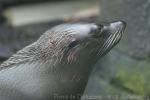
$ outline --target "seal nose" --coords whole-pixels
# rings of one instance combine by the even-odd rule
[[[101,36],[105,37],[106,36],[107,37],[113,34],[115,34],[123,32],[125,30],[126,24],[124,21],[117,21],[115,22],[103,24],[97,24],[97,27],[96,31],[95,31],[91,33],[95,33],[94,36],[100,37]]]
[[[126,25],[127,24],[123,21],[116,21],[118,22],[114,22],[110,24],[110,27],[113,29],[118,29],[116,30],[121,29],[125,29]]]
[[[123,21],[115,21],[117,22],[110,23],[108,27],[107,27],[110,33],[108,34],[116,34],[124,31],[126,26],[126,23]]]

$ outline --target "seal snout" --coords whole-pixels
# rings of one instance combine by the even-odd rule
[[[116,21],[118,22],[114,22],[110,24],[111,29],[116,30],[124,30],[126,26],[126,23],[123,21]]]
[[[125,29],[126,25],[127,24],[123,21],[115,21],[117,22],[113,22],[108,25],[104,25],[104,29],[103,30],[105,34],[109,35],[118,34],[122,34]]]

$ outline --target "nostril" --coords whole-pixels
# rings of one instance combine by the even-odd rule
[[[97,24],[97,30],[101,30],[104,26],[105,25],[99,24]]]
[[[99,36],[102,32],[104,27],[102,24],[98,24],[97,26],[97,30],[96,28],[95,34]]]
[[[102,33],[103,29],[103,25],[97,25],[97,28],[91,30],[92,36],[94,36],[99,37]]]

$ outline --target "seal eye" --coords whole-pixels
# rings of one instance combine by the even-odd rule
[[[74,41],[72,41],[69,45],[69,49],[73,48],[74,47],[78,44],[78,41],[76,40]]]

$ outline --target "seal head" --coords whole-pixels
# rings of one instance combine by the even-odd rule
[[[55,100],[62,96],[68,96],[72,95],[77,96],[74,100],[79,100],[78,95],[82,95],[84,90],[90,74],[95,63],[99,59],[108,52],[118,43],[121,38],[123,32],[125,28],[125,24],[122,20],[106,24],[86,23],[69,23],[56,26],[46,32],[35,42],[19,51],[11,57],[0,66],[0,82],[1,80],[0,86],[1,90],[0,99],[2,97],[11,98],[11,100]],[[29,99],[25,99],[26,96]]]
[[[115,22],[103,25],[102,24],[88,23],[69,24],[65,24],[58,26],[54,28],[61,29],[61,31],[63,30],[65,34],[65,37],[63,37],[63,43],[64,49],[67,53],[65,56],[67,55],[68,57],[68,61],[71,62],[77,59],[89,59],[92,57],[96,59],[98,59],[102,56],[104,55],[111,50],[111,48],[115,46],[120,40],[123,32],[125,28],[125,22],[121,21],[116,21],[118,22]],[[80,54],[83,55],[78,58],[78,57]],[[66,44],[64,46],[64,42],[65,40]],[[86,58],[81,58],[84,57]],[[61,45],[60,47],[62,47]],[[66,28],[63,28],[64,27]]]

